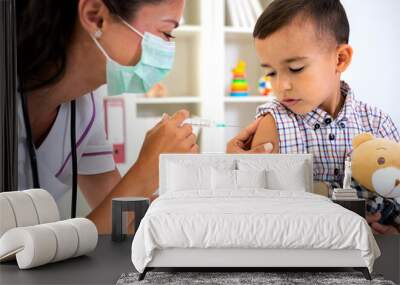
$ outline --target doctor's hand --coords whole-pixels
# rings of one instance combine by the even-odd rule
[[[192,126],[187,124],[182,125],[183,121],[189,117],[189,112],[185,110],[180,110],[171,117],[168,115],[164,114],[162,120],[154,127],[147,132],[140,152],[137,160],[124,178],[126,188],[132,189],[133,183],[136,187],[135,193],[130,195],[136,196],[151,197],[158,188],[159,174],[159,158],[161,153],[199,153],[199,147],[196,142],[197,138],[192,131]]]
[[[381,213],[378,212],[374,214],[368,214],[366,218],[371,227],[374,234],[385,235],[400,235],[400,229],[397,228],[391,225],[383,225],[378,222],[381,218]]]
[[[226,152],[229,153],[245,153],[249,154],[262,153],[271,153],[273,149],[273,145],[271,143],[267,143],[254,149],[250,149],[253,138],[256,131],[261,118],[259,118],[244,129],[240,131],[238,135],[228,142]]]
[[[147,132],[142,148],[139,155],[139,159],[143,159],[147,160],[151,158],[158,158],[161,153],[199,153],[199,147],[196,142],[197,138],[193,133],[192,126],[186,124],[182,126],[183,121],[189,117],[189,112],[185,110],[180,110],[171,117],[164,113],[162,120],[154,127]]]

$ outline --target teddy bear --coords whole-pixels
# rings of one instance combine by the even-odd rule
[[[373,214],[379,212],[381,216],[379,223],[383,225],[390,225],[400,229],[400,144],[390,140],[381,138],[375,138],[371,133],[363,133],[354,137],[352,142],[353,146],[353,150],[351,154],[352,187],[356,189],[359,197],[367,199],[367,214]]]

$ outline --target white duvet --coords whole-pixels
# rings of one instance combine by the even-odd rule
[[[328,198],[305,192],[258,190],[254,189],[246,191],[221,192],[208,195],[203,192],[200,197],[197,191],[172,192],[163,195],[153,202],[141,223],[134,238],[132,246],[132,261],[136,269],[141,273],[152,258],[155,249],[176,248],[247,248],[298,249],[359,249],[366,265],[372,273],[373,262],[379,256],[380,252],[369,226],[366,221],[356,214],[332,202]]]

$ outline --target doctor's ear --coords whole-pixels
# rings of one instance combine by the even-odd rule
[[[93,35],[98,34],[96,35],[101,35],[101,32],[104,26],[105,22],[111,20],[111,16],[110,12],[107,7],[102,0],[80,0],[78,10],[79,15],[79,19],[83,29],[89,33]]]
[[[353,52],[353,50],[351,46],[347,44],[342,44],[337,47],[337,65],[336,69],[338,73],[341,73],[345,71],[350,64],[352,60]]]

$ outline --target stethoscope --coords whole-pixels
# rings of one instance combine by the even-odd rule
[[[76,141],[76,111],[75,100],[70,103],[71,110],[70,133],[71,146],[72,166],[72,187],[71,210],[71,218],[75,218],[76,216],[77,187],[77,164]],[[38,170],[37,162],[36,149],[32,137],[32,133],[27,106],[26,98],[21,90],[20,94],[21,96],[21,102],[24,121],[26,130],[27,140],[27,145],[29,154],[34,188],[40,188],[40,184]]]

